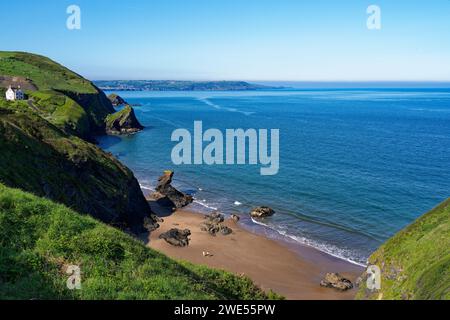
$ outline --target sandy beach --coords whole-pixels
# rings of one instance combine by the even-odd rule
[[[353,282],[363,272],[363,268],[325,254],[313,248],[305,246],[298,246],[292,247],[288,244],[281,243],[253,233],[245,229],[237,223],[231,220],[226,221],[226,225],[233,229],[233,233],[227,236],[222,235],[212,236],[208,233],[200,230],[200,225],[204,220],[204,215],[186,210],[179,210],[174,213],[164,217],[160,227],[149,236],[148,246],[173,258],[220,269],[239,274],[244,274],[251,278],[255,283],[265,290],[271,289],[289,299],[335,299],[339,300],[352,299],[356,293],[355,289],[345,292],[340,292],[334,289],[320,287],[319,282],[327,272],[339,272]],[[191,231],[191,240],[188,247],[175,247],[158,238],[160,234],[165,232],[172,228],[187,229]],[[204,258],[203,251],[213,254]]]

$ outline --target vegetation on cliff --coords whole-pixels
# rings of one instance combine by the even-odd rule
[[[94,145],[75,136],[69,135],[47,121],[31,110],[27,109],[25,102],[2,104],[0,118],[0,149],[2,153],[0,160],[0,181],[9,186],[19,188],[70,206],[82,213],[89,214],[105,222],[125,228],[137,228],[142,225],[143,219],[152,213],[132,172],[124,166],[111,155],[106,153]]]
[[[108,115],[106,119],[106,132],[110,134],[128,134],[137,132],[145,128],[139,123],[139,122],[135,115],[134,109],[128,105],[121,110],[113,114]]]
[[[0,87],[12,82],[22,84],[29,100],[10,101],[0,98],[0,299],[264,299],[278,296],[264,293],[247,278],[187,263],[180,263],[150,249],[120,229],[138,232],[157,227],[157,223],[133,173],[112,156],[88,141],[95,132],[105,132],[107,117],[109,124],[120,132],[134,129],[140,125],[129,107],[115,114],[111,103],[103,92],[75,73],[44,57],[20,52],[0,52]],[[69,290],[66,285],[69,275],[65,273],[71,264],[81,267],[82,290]]]
[[[3,87],[16,82],[22,85],[29,98],[29,106],[50,122],[71,134],[75,134],[84,138],[90,138],[94,132],[102,132],[104,128],[104,119],[115,110],[106,95],[88,80],[59,64],[43,56],[21,52],[0,52],[0,76],[5,80],[0,83]]]
[[[40,198],[16,189],[8,188],[0,184],[0,299],[237,299],[257,299],[280,298],[274,294],[266,294],[252,284],[248,278],[187,263],[179,263],[161,254],[146,247],[140,242],[120,231],[96,221],[90,217],[81,215],[62,205],[56,204],[47,199]],[[81,290],[69,290],[66,285],[69,275],[65,272],[70,265],[80,266],[81,272]]]
[[[0,52],[0,75],[3,79],[27,81],[34,90],[26,90],[29,100],[9,102],[0,96],[0,148],[2,152],[0,159],[0,182],[12,187],[19,188],[67,205],[84,214],[89,214],[107,223],[124,228],[131,228],[137,231],[142,227],[144,219],[152,213],[132,172],[113,157],[82,138],[90,139],[93,133],[105,129],[105,118],[115,111],[106,95],[88,81],[64,67],[44,57],[32,54],[16,52]]]
[[[379,266],[382,272],[381,277],[381,290],[374,292],[367,290],[364,280],[356,298],[363,299],[417,299],[421,300],[436,299],[450,299],[450,198],[398,233],[379,248],[369,259],[369,264]]]

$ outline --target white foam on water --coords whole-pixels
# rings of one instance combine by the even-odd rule
[[[201,206],[211,210],[217,211],[219,209],[217,208],[212,206],[205,202],[197,200],[198,199],[194,199],[194,201],[193,202]]]
[[[235,206],[239,206],[243,204],[242,203],[238,201],[235,201],[234,204]]]
[[[219,110],[225,110],[230,112],[234,112],[244,114],[245,116],[249,116],[255,113],[256,112],[250,112],[242,111],[236,108],[224,107],[226,108],[221,107],[221,106],[214,103],[209,100],[207,99],[209,98],[198,98],[197,100],[202,102],[206,104],[207,105]]]
[[[281,235],[304,245],[306,245],[334,257],[348,262],[359,266],[366,267],[367,265],[363,263],[356,261],[351,258],[351,254],[348,250],[342,249],[332,245],[325,244],[303,237],[292,235],[284,230],[279,229],[275,227],[261,222],[251,218],[252,222],[256,224],[264,227],[276,232]]]

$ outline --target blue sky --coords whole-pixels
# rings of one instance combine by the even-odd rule
[[[22,0],[3,3],[0,13],[0,50],[29,51],[46,55],[91,79],[174,79],[219,80],[364,81],[397,80],[404,81],[450,81],[450,0],[415,1],[408,0],[347,0],[343,1],[327,0],[306,1],[296,0],[121,0]],[[81,9],[81,30],[67,30],[66,25],[66,7],[76,3]],[[375,4],[381,8],[381,30],[367,30],[367,6]]]

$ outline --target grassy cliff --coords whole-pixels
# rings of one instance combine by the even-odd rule
[[[111,155],[103,151],[94,145],[72,135],[66,133],[43,118],[37,113],[26,108],[26,103],[21,102],[5,103],[0,107],[0,149],[2,153],[0,160],[0,182],[12,187],[16,187],[70,206],[82,213],[91,215],[105,222],[124,228],[140,228],[145,217],[151,214],[149,207],[132,172],[124,166]]]
[[[450,198],[420,218],[382,245],[369,259],[369,264],[380,266],[382,273],[381,291],[373,293],[363,286],[359,291],[357,298],[362,299],[418,299],[422,300],[435,299],[450,299]]]
[[[45,57],[39,55],[21,52],[0,52],[0,76],[3,80],[0,85],[4,87],[11,84],[22,87],[29,98],[29,106],[52,123],[71,134],[75,134],[81,137],[88,138],[92,133],[104,131],[104,119],[115,110],[106,95],[88,80],[59,64]]]
[[[0,160],[0,182],[8,186],[22,189],[67,205],[84,214],[89,214],[107,223],[124,228],[130,228],[137,231],[141,228],[145,218],[151,216],[151,211],[132,172],[113,157],[82,138],[88,138],[94,133],[105,129],[105,118],[114,111],[108,98],[89,81],[47,58],[38,55],[16,52],[0,52],[0,82],[4,87],[12,83],[26,89],[29,100],[9,102],[0,96],[0,149],[2,153]]]
[[[99,222],[87,216],[83,216],[63,206],[16,189],[10,189],[0,184],[0,299],[236,299],[257,299],[278,298],[273,294],[266,294],[252,284],[248,278],[236,276],[228,273],[186,263],[179,263],[146,247],[141,243],[122,232]],[[69,265],[78,265],[81,270],[81,290],[67,290],[66,283],[68,276],[65,271]]]

